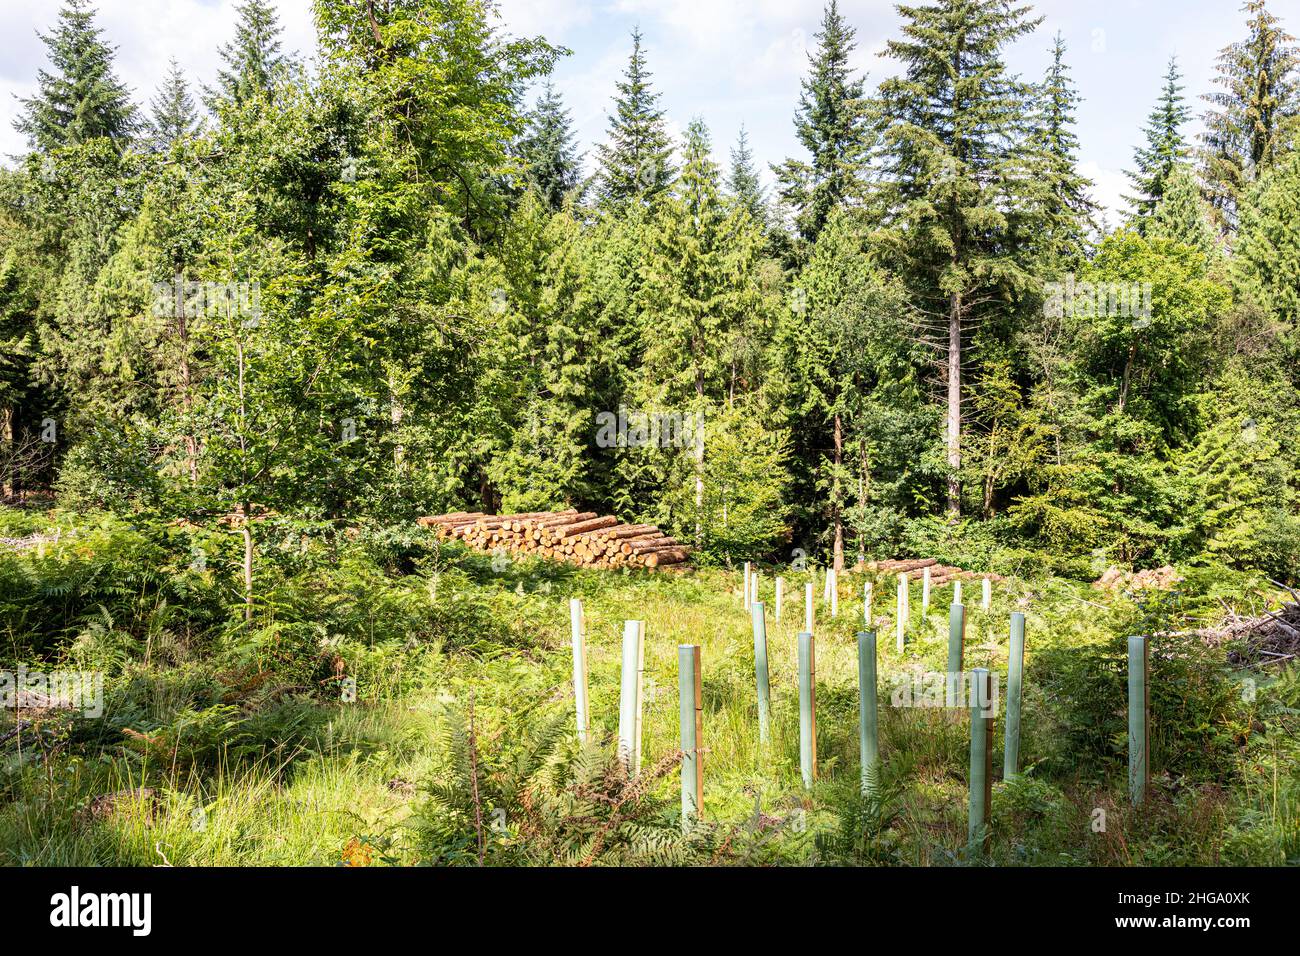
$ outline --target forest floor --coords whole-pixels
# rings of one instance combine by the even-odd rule
[[[1179,591],[1136,593],[1052,577],[1011,577],[995,586],[990,609],[979,608],[978,582],[969,583],[965,668],[986,667],[1006,679],[1010,613],[1026,613],[1028,634],[1020,778],[1002,781],[1003,711],[996,718],[992,825],[984,857],[974,861],[966,849],[969,718],[965,710],[894,705],[899,681],[946,669],[950,587],[937,589],[926,612],[914,587],[906,650],[894,648],[893,577],[876,579],[882,773],[872,796],[859,793],[857,632],[863,628],[862,574],[841,573],[838,616],[831,618],[818,574],[784,570],[788,599],[780,622],[771,616],[773,569],[764,567],[759,596],[767,605],[773,736],[765,748],[758,743],[752,626],[736,569],[695,569],[682,573],[580,571],[536,561],[503,564],[403,526],[326,539],[292,527],[258,562],[258,607],[250,629],[237,602],[237,544],[228,530],[205,537],[99,515],[0,511],[0,535],[40,544],[0,550],[0,668],[103,673],[103,712],[93,715],[60,710],[0,712],[0,863],[34,865],[348,865],[621,863],[1003,865],[1272,864],[1300,862],[1300,682],[1288,663],[1231,665],[1241,642],[1210,643],[1193,633],[1221,622],[1227,606],[1244,615],[1277,606],[1280,595],[1257,578],[1217,568],[1183,569]],[[703,676],[704,825],[681,834],[677,648],[700,644]],[[1128,803],[1125,637],[1152,633],[1151,795],[1139,810]],[[643,777],[627,780],[615,760],[623,621],[645,621]],[[816,580],[818,781],[806,791],[800,775],[796,646],[807,580]],[[585,602],[593,742],[584,748],[575,741],[568,598]]]

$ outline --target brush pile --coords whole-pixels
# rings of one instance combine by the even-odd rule
[[[1292,600],[1274,611],[1266,610],[1262,615],[1252,618],[1244,618],[1232,613],[1213,643],[1218,643],[1225,639],[1243,639],[1242,647],[1229,653],[1229,661],[1234,664],[1259,665],[1293,663],[1300,658],[1300,595],[1283,585],[1279,585],[1291,595]]]
[[[875,575],[894,575],[904,573],[918,577],[927,567],[930,571],[932,587],[939,587],[959,579],[977,579],[987,578],[995,583],[1004,580],[1002,576],[994,574],[977,574],[957,567],[940,564],[936,558],[887,560],[859,564],[854,570]]]
[[[420,525],[435,529],[442,537],[455,538],[478,550],[490,552],[502,549],[514,554],[566,561],[583,567],[604,568],[632,567],[659,568],[683,564],[689,560],[689,548],[664,533],[654,524],[623,525],[617,518],[569,509],[558,512],[541,512],[497,516],[480,513],[461,512],[417,519]]]
[[[1114,567],[1109,568],[1098,580],[1093,583],[1094,588],[1107,591],[1170,590],[1180,583],[1183,579],[1171,565],[1159,568],[1130,572]]]

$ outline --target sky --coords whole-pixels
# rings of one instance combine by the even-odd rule
[[[590,159],[605,136],[612,96],[631,49],[630,31],[639,25],[647,60],[673,133],[679,137],[693,118],[702,118],[712,131],[715,155],[724,165],[743,123],[758,160],[764,165],[802,154],[794,133],[793,118],[824,0],[498,0],[503,30],[519,36],[540,36],[573,52],[558,63],[553,80],[571,110],[580,144]],[[1116,221],[1128,185],[1125,177],[1171,56],[1177,56],[1195,112],[1201,113],[1200,95],[1211,91],[1215,59],[1221,47],[1245,35],[1239,0],[1038,0],[1033,5],[1043,24],[1007,51],[1009,69],[1027,79],[1039,80],[1049,63],[1051,39],[1059,30],[1068,45],[1067,59],[1083,100],[1079,109],[1080,171],[1095,182],[1094,196]],[[233,36],[236,0],[98,0],[98,22],[117,49],[117,72],[140,104],[147,104],[174,56],[193,81],[210,85],[217,72],[219,47]],[[37,71],[46,64],[45,49],[36,35],[54,25],[60,0],[4,0],[0,8],[0,158],[25,152],[25,139],[12,128],[24,98],[34,93]],[[898,36],[899,19],[893,0],[840,0],[841,13],[857,31],[856,66],[871,88],[898,70],[897,62],[882,56],[886,39]],[[278,0],[285,49],[309,59],[316,49],[309,0]],[[1300,34],[1300,0],[1274,0],[1270,7],[1294,33]]]

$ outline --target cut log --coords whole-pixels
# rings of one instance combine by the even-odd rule
[[[652,552],[644,557],[644,567],[653,568],[665,565],[685,562],[690,554],[683,548],[678,548]]]
[[[587,521],[560,527],[557,532],[561,538],[566,539],[618,524],[618,519],[612,516],[605,516]]]

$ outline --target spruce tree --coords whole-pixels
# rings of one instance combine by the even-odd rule
[[[518,146],[519,155],[525,166],[528,180],[553,211],[560,210],[566,198],[579,184],[579,156],[576,150],[570,115],[553,85],[548,81],[536,106],[527,118],[527,129]]]
[[[1147,144],[1135,151],[1135,169],[1126,173],[1135,188],[1135,195],[1125,197],[1132,208],[1128,218],[1141,234],[1145,234],[1146,223],[1164,195],[1167,180],[1177,166],[1187,160],[1190,150],[1181,129],[1191,119],[1191,111],[1185,102],[1180,72],[1175,58],[1171,58],[1158,104],[1149,116],[1145,132]]]
[[[197,110],[186,79],[177,61],[173,58],[170,62],[169,73],[150,103],[151,112],[148,127],[154,148],[159,151],[165,151],[182,138],[193,133],[197,125]]]
[[[258,96],[269,94],[288,65],[288,61],[281,53],[280,35],[282,30],[274,5],[263,0],[247,0],[235,6],[238,18],[234,40],[220,48],[220,56],[225,65],[217,74],[217,97],[240,105]]]
[[[765,232],[768,224],[768,215],[764,190],[754,163],[754,154],[749,142],[747,131],[742,123],[736,146],[730,152],[731,167],[727,181],[727,191],[738,206],[746,211],[755,224]]]
[[[1218,249],[1214,228],[1211,223],[1209,207],[1202,197],[1199,182],[1190,166],[1183,164],[1176,167],[1167,178],[1164,196],[1147,223],[1147,234],[1149,238],[1166,239],[1193,247],[1209,258],[1216,256]]]
[[[1241,207],[1241,224],[1233,249],[1233,279],[1239,298],[1254,303],[1288,326],[1294,336],[1300,329],[1300,262],[1300,151],[1294,151],[1285,161],[1274,164],[1244,197]]]
[[[65,0],[55,28],[49,35],[37,34],[47,49],[54,72],[38,71],[38,95],[22,100],[23,114],[15,123],[16,130],[27,135],[31,144],[43,152],[97,138],[107,138],[120,146],[128,141],[135,127],[135,109],[128,90],[118,79],[113,70],[114,49],[102,39],[102,31],[94,25],[95,12],[87,0]]]
[[[675,169],[672,162],[672,148],[662,110],[657,108],[659,96],[650,86],[651,73],[647,70],[642,47],[642,33],[637,29],[632,32],[633,50],[623,80],[619,82],[614,114],[609,118],[609,142],[598,147],[599,164],[599,189],[601,200],[608,205],[617,205],[633,199],[649,202],[659,196],[673,180]]]
[[[1023,237],[1033,235],[1036,206],[1024,194],[1033,187],[1033,155],[1024,126],[1033,91],[1007,74],[1001,50],[1041,22],[1027,18],[1027,8],[1010,6],[1005,0],[938,0],[922,6],[902,7],[904,39],[888,41],[886,54],[903,63],[903,74],[880,85],[880,103],[887,161],[881,199],[886,216],[881,234],[884,247],[892,251],[921,312],[938,320],[929,333],[944,357],[949,513],[960,514],[963,350],[977,323],[994,312],[1011,290],[1032,286],[1033,277]]]
[[[639,293],[643,340],[642,366],[635,392],[646,407],[695,416],[705,416],[728,395],[729,365],[725,344],[743,317],[757,311],[756,253],[760,243],[756,228],[728,211],[721,192],[720,172],[712,159],[708,129],[697,118],[688,128],[682,173],[658,209],[644,268],[646,281]],[[694,511],[692,518],[673,516],[680,526],[689,526],[698,540],[703,533],[704,487],[704,451],[702,443],[689,440],[678,459],[689,454],[690,465],[684,471],[690,490],[682,494]]]
[[[1300,53],[1293,44],[1295,38],[1283,30],[1279,19],[1268,11],[1264,0],[1249,0],[1242,9],[1249,14],[1247,40],[1231,44],[1220,53],[1216,83],[1221,89],[1204,97],[1212,106],[1205,118],[1206,126],[1201,153],[1202,174],[1217,226],[1230,233],[1237,228],[1237,208],[1245,192],[1290,144],[1300,112]]]
[[[870,154],[871,136],[863,79],[854,77],[848,63],[855,46],[856,31],[840,16],[837,0],[832,0],[824,9],[815,53],[809,54],[810,74],[804,81],[794,121],[798,140],[811,156],[811,163],[788,159],[783,165],[774,167],[782,200],[795,210],[795,225],[800,236],[809,243],[815,241],[833,209],[860,198],[863,192],[862,173]]]
[[[1062,36],[1058,33],[1054,40],[1051,66],[1036,92],[1041,106],[1036,120],[1032,141],[1042,167],[1036,182],[1041,191],[1043,222],[1037,239],[1042,245],[1049,269],[1054,271],[1082,257],[1089,232],[1096,231],[1092,219],[1098,208],[1088,194],[1093,183],[1077,172],[1078,139],[1074,130],[1079,97],[1064,59],[1066,48]]]

